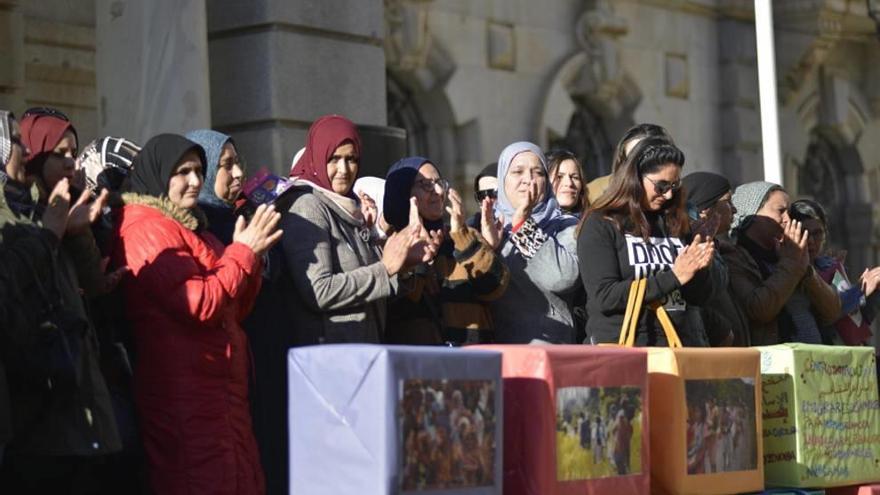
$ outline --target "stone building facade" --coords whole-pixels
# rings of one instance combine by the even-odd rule
[[[84,140],[110,132],[144,140],[154,133],[209,125],[234,135],[249,164],[286,171],[312,120],[325,113],[344,113],[361,126],[365,142],[364,173],[378,175],[399,156],[416,153],[432,157],[459,188],[468,189],[471,177],[511,142],[522,139],[571,148],[584,158],[590,176],[608,172],[610,151],[625,127],[644,120],[664,125],[687,154],[686,171],[711,170],[726,173],[735,183],[762,178],[762,167],[753,4],[745,0],[299,0],[0,0],[0,106],[19,112],[30,105],[54,105],[70,113]],[[786,187],[797,196],[812,196],[827,204],[833,221],[829,239],[836,247],[848,249],[851,270],[880,262],[880,213],[874,203],[880,196],[880,53],[877,29],[863,0],[775,0],[774,7],[781,138]]]

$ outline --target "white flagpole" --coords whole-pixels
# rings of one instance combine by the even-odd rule
[[[779,134],[777,87],[773,19],[772,0],[754,0],[755,12],[756,45],[757,49],[761,124],[763,155],[764,180],[770,182],[783,185],[783,178]]]

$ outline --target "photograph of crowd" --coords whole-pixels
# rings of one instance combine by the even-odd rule
[[[732,378],[734,379],[687,380],[685,387],[687,407],[687,458],[688,474],[702,474],[756,469],[757,459],[755,404],[755,387],[753,378]]]
[[[495,382],[491,380],[432,380],[410,379],[400,381],[400,409],[399,413],[402,468],[401,491],[415,491],[490,486],[496,482],[494,468],[496,455],[495,432],[497,418],[495,408]]]
[[[582,480],[641,473],[642,402],[640,389],[636,387],[567,387],[557,389],[556,453],[557,457],[557,479],[561,481]]]

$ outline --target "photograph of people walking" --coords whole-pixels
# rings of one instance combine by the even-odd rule
[[[557,408],[556,429],[557,478],[561,481],[581,480],[641,473],[642,402],[640,389],[636,387],[565,387],[556,390],[556,404]]]

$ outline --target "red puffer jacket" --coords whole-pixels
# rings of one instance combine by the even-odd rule
[[[158,494],[264,494],[264,480],[252,427],[248,401],[249,355],[247,339],[239,323],[249,310],[259,289],[261,266],[251,249],[238,242],[226,247],[206,231],[196,232],[198,221],[192,213],[164,199],[126,193],[124,206],[117,216],[114,261],[129,266],[133,274],[124,284],[127,313],[134,329],[136,359],[134,377],[135,397],[148,464],[151,489]]]

